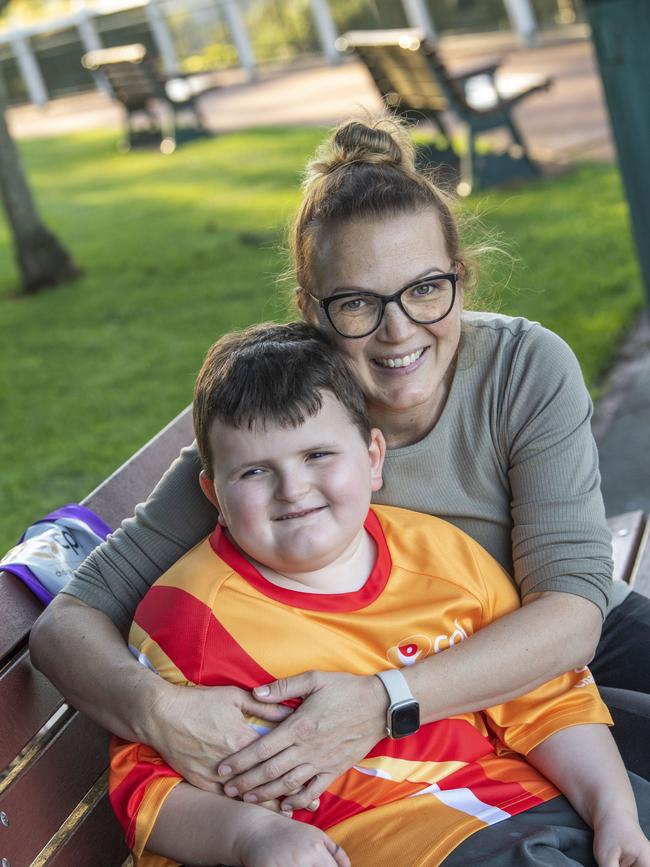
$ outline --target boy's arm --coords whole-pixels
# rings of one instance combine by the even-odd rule
[[[617,867],[630,864],[646,867],[650,864],[650,844],[640,828],[634,796],[628,776],[615,743],[606,725],[571,726],[554,734],[527,753],[527,760],[557,786],[588,825],[594,829],[594,854],[600,867]]]
[[[222,864],[238,865],[242,863],[242,845],[247,830],[265,827],[274,820],[286,822],[290,821],[269,813],[267,817],[263,808],[232,800],[213,792],[207,792],[182,782],[171,791],[161,808],[147,842],[147,850],[167,857],[181,863],[196,864]]]
[[[171,859],[168,863],[199,864],[217,864],[276,867],[350,867],[347,856],[331,839],[316,827],[298,822],[263,807],[232,800],[219,793],[201,790],[185,782],[149,747],[112,738],[109,789],[111,805],[125,833],[127,844],[138,858],[146,851]]]
[[[186,783],[181,783],[171,791],[160,810],[147,845],[148,850],[187,864],[213,864],[220,863],[252,867],[352,867],[345,851],[319,829],[277,814],[258,806],[233,800],[217,794],[198,789]]]

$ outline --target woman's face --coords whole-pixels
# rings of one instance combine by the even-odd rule
[[[462,307],[462,288],[459,284],[454,306],[446,318],[432,325],[423,325],[412,322],[394,302],[387,305],[379,328],[367,337],[352,339],[339,336],[332,328],[321,309],[312,302],[305,312],[325,328],[348,359],[364,391],[373,422],[382,428],[389,445],[394,447],[419,440],[433,427],[443,409],[453,373],[453,362],[460,338],[460,315]],[[448,254],[437,213],[432,209],[376,220],[347,221],[319,235],[314,266],[314,294],[320,298],[350,290],[362,290],[389,295],[422,278],[452,271],[455,267]],[[388,366],[397,362],[402,366]]]

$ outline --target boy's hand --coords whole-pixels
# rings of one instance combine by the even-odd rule
[[[650,867],[650,844],[639,825],[637,818],[628,811],[624,810],[610,810],[604,818],[594,823],[594,855],[599,867]]]
[[[289,795],[283,806],[293,809],[308,808],[335,779],[363,758],[385,734],[385,715],[388,699],[382,683],[373,676],[359,676],[339,673],[313,671],[274,682],[254,691],[254,696],[264,701],[277,702],[290,698],[303,697],[304,701],[292,715],[268,734],[221,762],[219,767],[226,794],[255,803]]]
[[[240,845],[240,861],[243,867],[351,867],[351,863],[345,852],[320,829],[300,822],[273,817],[271,821],[252,823]]]
[[[155,727],[151,744],[167,763],[193,785],[207,791],[220,792],[222,782],[217,773],[217,766],[222,759],[258,739],[259,735],[246,723],[245,715],[250,714],[272,722],[284,720],[291,713],[290,709],[273,702],[259,702],[249,692],[235,687],[189,687],[166,684],[160,700],[151,710],[151,718]]]

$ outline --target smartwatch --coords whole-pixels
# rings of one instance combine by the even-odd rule
[[[387,711],[386,724],[386,732],[389,738],[394,739],[402,738],[417,732],[420,726],[420,713],[419,704],[412,694],[406,680],[399,669],[390,669],[385,671],[377,672],[376,675],[381,681],[388,694],[390,703]]]

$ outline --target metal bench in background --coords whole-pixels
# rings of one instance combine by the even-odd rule
[[[539,168],[529,155],[524,139],[512,115],[513,109],[531,94],[549,89],[551,78],[529,75],[499,76],[499,62],[493,63],[452,75],[447,69],[433,41],[424,37],[419,31],[410,29],[350,31],[337,40],[337,47],[355,52],[364,63],[388,108],[412,121],[432,121],[452,149],[452,159],[460,162],[460,180],[457,191],[462,195],[496,183],[538,175]],[[505,127],[513,142],[504,154],[477,151],[476,140],[478,134]],[[444,114],[447,110],[454,113],[467,127],[467,144],[460,154],[453,150],[453,140]],[[448,151],[440,155],[435,148],[428,151],[430,158],[435,162],[448,157]]]
[[[211,135],[200,113],[198,99],[203,93],[216,88],[196,86],[197,77],[178,73],[171,76],[163,76],[147,53],[144,45],[138,43],[116,47],[91,51],[83,55],[81,62],[83,66],[95,75],[103,76],[110,86],[113,95],[124,107],[126,114],[124,136],[120,144],[122,150],[128,150],[132,147],[158,145],[163,153],[168,154],[173,152],[178,144],[199,137]]]
[[[0,570],[0,798],[0,861],[4,867],[117,867],[131,863],[119,827],[113,815],[107,797],[108,734],[77,711],[67,706],[59,693],[29,662],[28,635],[43,606],[16,577]],[[193,440],[191,413],[188,408],[96,489],[84,502],[114,528],[146,497],[181,447]],[[616,580],[629,580],[637,591],[650,596],[650,526],[644,513],[635,512],[609,520],[613,534]]]

